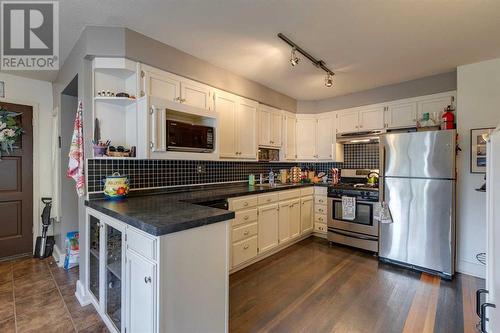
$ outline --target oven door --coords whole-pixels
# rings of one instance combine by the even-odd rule
[[[374,220],[373,216],[374,202],[356,200],[356,216],[354,220],[346,220],[342,219],[342,200],[339,198],[328,198],[328,227],[366,235],[377,236],[379,235],[379,228],[378,221]]]

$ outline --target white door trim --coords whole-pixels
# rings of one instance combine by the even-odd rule
[[[42,195],[39,188],[40,177],[39,170],[39,145],[41,141],[39,138],[39,103],[28,100],[24,100],[7,98],[0,98],[0,102],[30,106],[32,107],[33,115],[32,121],[33,135],[33,225],[32,223],[33,231],[33,252],[35,249],[36,239],[40,234],[40,223],[39,219],[41,214],[40,209],[40,199]]]

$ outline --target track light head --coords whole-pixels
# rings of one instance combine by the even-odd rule
[[[296,66],[299,63],[300,59],[297,55],[296,52],[296,48],[292,48],[291,53],[290,59],[290,63],[292,66]]]
[[[333,85],[333,75],[331,73],[327,73],[326,77],[325,78],[325,83],[324,83],[326,87],[332,87]]]

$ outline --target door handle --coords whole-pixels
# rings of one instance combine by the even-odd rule
[[[489,293],[488,290],[484,289],[478,289],[476,292],[476,312],[477,316],[481,318],[481,294],[487,294]]]
[[[485,303],[481,305],[481,311],[480,309],[481,314],[480,329],[481,333],[487,333],[486,330],[486,321],[488,320],[486,317],[486,309],[487,307],[496,308],[496,305],[491,303]]]
[[[145,277],[144,279],[145,283],[151,283],[152,280],[151,277]]]

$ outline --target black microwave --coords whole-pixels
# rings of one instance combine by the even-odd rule
[[[167,150],[171,151],[192,152],[209,153],[214,151],[214,128],[209,126],[197,125],[171,120],[167,120],[166,132],[167,144]]]

